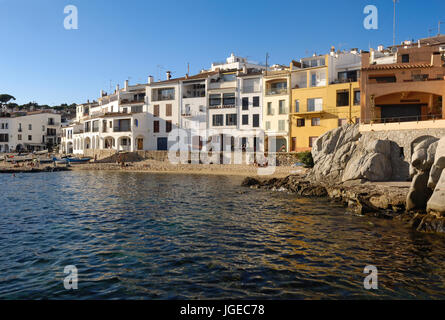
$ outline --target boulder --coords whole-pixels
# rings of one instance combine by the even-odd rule
[[[441,176],[442,172],[445,167],[445,137],[442,137],[437,143],[436,147],[435,148],[435,152],[434,161],[431,168],[429,182],[428,180],[428,185],[431,189],[435,189],[436,186]],[[433,145],[429,151],[433,152],[434,149]]]
[[[409,211],[420,210],[424,210],[431,195],[431,190],[427,186],[429,176],[429,172],[420,172],[414,177],[409,191],[407,196],[406,203],[406,210]]]
[[[436,186],[432,195],[427,204],[427,212],[429,213],[433,212],[441,216],[445,216],[445,170],[442,170],[441,176]]]

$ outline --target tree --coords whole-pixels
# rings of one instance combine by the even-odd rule
[[[16,100],[16,98],[8,94],[0,94],[0,106],[3,108],[8,102],[12,100]]]

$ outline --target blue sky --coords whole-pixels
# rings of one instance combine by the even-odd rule
[[[100,89],[107,91],[118,83],[122,86],[125,79],[130,79],[130,84],[145,82],[148,75],[165,77],[164,70],[171,70],[174,77],[185,75],[189,62],[192,74],[209,67],[212,61],[222,61],[232,52],[264,64],[266,51],[270,54],[270,62],[288,64],[291,59],[297,59],[317,53],[327,53],[332,45],[342,49],[358,48],[367,50],[371,46],[392,45],[393,0],[354,0],[318,1],[206,0],[173,1],[131,0],[122,1],[104,0],[0,0],[0,92],[14,95],[19,103],[35,101],[41,104],[78,103],[98,98]],[[397,6],[397,42],[426,37],[430,28],[433,35],[437,33],[438,20],[445,21],[445,0],[414,1],[410,0],[400,0]],[[379,9],[379,30],[366,30],[363,26],[363,8],[371,3]],[[64,30],[63,23],[66,15],[63,11],[64,7],[71,4],[78,8],[79,30]],[[445,23],[442,27],[445,34]]]

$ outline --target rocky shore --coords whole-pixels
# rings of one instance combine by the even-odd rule
[[[408,162],[403,157],[400,148],[393,140],[374,140],[362,136],[357,125],[346,125],[328,132],[319,138],[312,150],[315,167],[303,175],[290,175],[284,178],[263,179],[247,178],[241,184],[248,187],[292,192],[300,196],[321,197],[328,197],[334,201],[343,203],[348,209],[357,214],[374,216],[405,221],[418,231],[445,233],[445,169],[445,137],[440,139],[429,136],[422,136],[411,142],[411,156]],[[408,176],[413,181],[405,181]]]

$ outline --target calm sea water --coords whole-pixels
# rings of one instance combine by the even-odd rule
[[[241,179],[232,177],[106,172],[62,172],[36,174],[0,175],[1,206],[0,211],[0,299],[38,299],[42,298],[107,299],[117,298],[140,299],[256,298],[260,299],[371,298],[445,298],[445,240],[443,236],[418,234],[411,231],[405,225],[395,222],[351,215],[343,208],[320,199],[302,199],[283,193],[252,190],[240,187]],[[379,269],[379,289],[371,292],[363,289],[364,267],[371,264]],[[75,265],[79,272],[78,290],[66,291],[63,285],[65,265]]]

